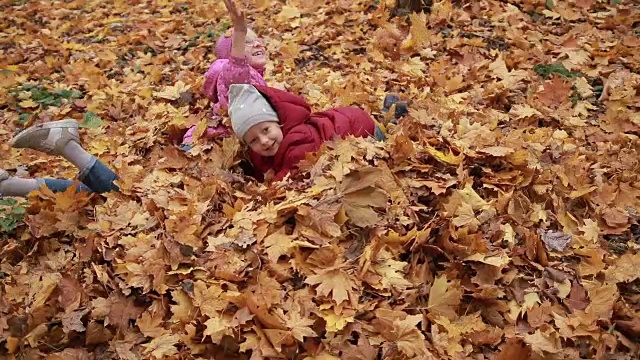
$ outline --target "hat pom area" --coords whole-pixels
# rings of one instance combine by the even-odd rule
[[[278,121],[278,115],[269,103],[267,99],[252,85],[246,84],[232,84],[229,89],[229,105],[228,112],[231,119],[232,128],[235,134],[242,140],[249,129],[253,126],[262,122],[269,121]]]

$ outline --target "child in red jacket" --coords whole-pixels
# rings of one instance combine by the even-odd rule
[[[354,107],[336,108],[321,112],[312,113],[306,101],[302,98],[288,92],[264,86],[256,86],[245,84],[232,84],[229,90],[229,114],[234,134],[250,147],[249,158],[260,178],[270,170],[275,172],[274,181],[282,180],[304,157],[306,153],[317,151],[323,142],[352,135],[358,137],[374,136],[377,140],[384,140],[384,134],[370,115],[361,109]]]

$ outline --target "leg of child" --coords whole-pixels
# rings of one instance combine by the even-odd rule
[[[42,185],[46,185],[49,189],[55,192],[63,192],[77,182],[71,180],[63,179],[28,178],[22,178],[10,176],[4,169],[0,169],[0,197],[5,196],[18,196],[25,197],[31,192],[39,189]],[[92,192],[90,188],[83,184],[78,184],[77,191]]]
[[[78,133],[78,124],[72,119],[41,124],[22,131],[12,139],[12,146],[16,148],[28,148],[54,155],[60,155],[76,166],[79,170],[78,179],[84,183],[92,191],[100,193],[119,190],[113,181],[117,179],[117,175],[94,156],[88,153],[80,144]],[[49,179],[43,182],[48,186],[50,185],[56,189],[66,189],[69,185],[65,182],[70,180],[57,180]]]
[[[25,196],[32,191],[37,190],[40,186],[37,179],[26,179],[14,177],[10,176],[8,172],[4,169],[0,169],[0,197],[7,196]]]
[[[375,127],[374,134],[374,138],[378,141],[384,141],[386,140],[386,136],[384,131],[381,128],[381,127],[376,124]]]
[[[404,116],[408,113],[408,108],[409,102],[401,99],[400,96],[394,93],[390,93],[385,96],[383,103],[383,107],[382,111],[385,113],[389,112],[393,107],[394,109],[393,119],[390,123],[397,124],[398,120]]]

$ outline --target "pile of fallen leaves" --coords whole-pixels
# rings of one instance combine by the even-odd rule
[[[267,70],[267,82],[304,95],[316,109],[357,103],[380,117],[379,103],[386,91],[396,90],[412,101],[410,115],[391,130],[386,144],[356,138],[330,143],[303,161],[300,173],[283,184],[264,185],[243,177],[237,168],[243,152],[237,140],[201,141],[188,153],[177,149],[181,132],[195,124],[200,135],[209,117],[209,104],[199,91],[217,39],[229,26],[221,1],[93,1],[36,2],[3,1],[0,46],[2,124],[0,128],[2,166],[24,176],[74,177],[76,170],[62,159],[9,148],[7,141],[14,132],[35,123],[72,117],[82,122],[85,147],[119,172],[121,192],[100,197],[68,191],[57,195],[44,189],[31,195],[28,202],[0,201],[0,357],[31,359],[133,359],[160,358],[273,359],[638,359],[640,332],[640,183],[638,178],[640,117],[640,9],[635,1],[435,1],[428,13],[388,19],[393,1],[260,0],[247,9],[254,29],[267,40],[272,60]]]

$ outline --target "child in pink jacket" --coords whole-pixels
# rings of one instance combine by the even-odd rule
[[[222,34],[217,43],[216,50],[217,60],[212,63],[205,75],[205,82],[203,88],[204,94],[213,102],[213,119],[219,119],[220,109],[228,106],[228,93],[230,84],[246,84],[267,86],[263,77],[265,66],[268,60],[265,47],[262,41],[251,29],[247,29],[244,13],[237,8],[232,0],[224,0],[232,20],[233,28],[231,36]],[[207,137],[225,136],[229,134],[228,128],[221,124],[207,128],[206,133]],[[194,126],[189,129],[183,138],[187,150],[193,141]]]

